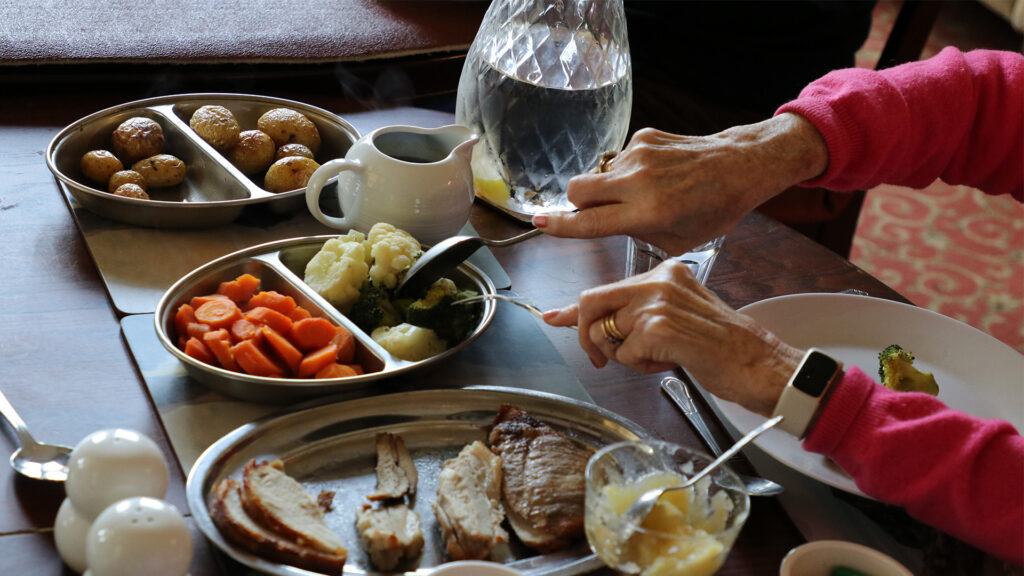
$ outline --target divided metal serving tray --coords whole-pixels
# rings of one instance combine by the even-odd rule
[[[359,137],[358,131],[338,116],[323,109],[291,100],[244,94],[202,93],[165,96],[131,102],[103,110],[83,118],[66,127],[51,140],[45,154],[47,166],[58,180],[66,186],[70,194],[87,209],[108,218],[140,226],[175,228],[210,227],[234,221],[246,206],[267,202],[276,213],[288,213],[305,208],[305,188],[275,194],[262,188],[263,173],[247,176],[237,169],[226,157],[200,138],[188,125],[192,115],[202,105],[220,105],[230,109],[243,131],[255,129],[260,116],[271,109],[285,107],[303,113],[317,126],[322,142],[315,159],[320,164],[343,156]],[[165,137],[164,152],[175,156],[186,163],[186,180],[177,186],[149,190],[150,200],[119,197],[97,188],[82,175],[80,164],[82,156],[90,150],[103,149],[110,150],[110,135],[120,123],[136,115],[153,119],[161,125]],[[333,192],[337,179],[333,178],[325,192]]]
[[[355,528],[355,513],[375,487],[375,435],[386,431],[401,436],[412,454],[420,477],[415,496],[410,505],[419,514],[426,544],[420,560],[398,568],[396,575],[425,576],[445,560],[444,548],[432,507],[436,492],[438,474],[445,460],[454,457],[463,446],[475,440],[485,441],[501,404],[513,404],[581,443],[596,448],[616,442],[649,438],[649,434],[637,424],[594,405],[551,394],[498,387],[416,391],[320,405],[246,424],[224,436],[202,454],[188,475],[186,491],[189,508],[199,528],[214,545],[240,563],[267,574],[293,576],[313,573],[263,559],[225,541],[209,515],[210,496],[219,481],[230,476],[239,479],[247,461],[282,459],[287,473],[301,483],[314,498],[321,490],[334,491],[333,510],[326,515],[327,524],[341,537],[349,552],[344,575],[375,575]],[[603,566],[583,540],[566,549],[541,556],[517,544],[515,538],[500,560],[530,576],[568,576],[585,573]]]
[[[289,401],[351,390],[376,380],[410,372],[442,361],[458,353],[481,334],[491,324],[497,306],[493,300],[480,303],[480,320],[474,331],[462,342],[435,356],[416,362],[403,360],[390,354],[305,283],[302,279],[306,265],[327,240],[338,236],[324,235],[282,240],[258,245],[224,256],[195,270],[179,280],[167,290],[157,305],[154,316],[156,333],[162,345],[181,362],[191,377],[224,394],[246,400],[262,402]],[[356,360],[367,372],[363,375],[332,379],[308,379],[261,377],[228,370],[203,363],[185,354],[176,344],[174,317],[179,306],[190,301],[193,297],[216,292],[220,282],[232,280],[246,272],[260,279],[260,290],[274,290],[292,297],[315,316],[325,317],[349,329],[356,339]],[[494,294],[495,288],[489,277],[471,264],[463,263],[448,276],[461,288],[474,290],[481,294]]]

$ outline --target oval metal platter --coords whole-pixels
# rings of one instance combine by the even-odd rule
[[[200,138],[188,125],[192,115],[202,105],[220,105],[230,109],[243,131],[255,129],[260,116],[271,109],[283,107],[302,112],[317,126],[322,142],[315,159],[321,164],[329,160],[343,157],[359,136],[358,130],[336,115],[320,108],[290,100],[254,95],[218,93],[197,93],[165,96],[126,103],[100,111],[76,121],[59,132],[47,146],[45,157],[48,168],[76,200],[89,210],[110,219],[141,226],[175,228],[210,227],[234,221],[246,206],[268,202],[277,213],[288,213],[305,209],[305,188],[273,194],[263,188],[263,172],[248,176],[237,169],[226,157]],[[160,124],[165,136],[164,152],[180,158],[186,165],[186,180],[177,186],[149,190],[150,199],[123,198],[109,193],[84,177],[80,165],[82,155],[91,150],[101,149],[110,150],[110,135],[121,122],[136,116],[150,118]],[[336,185],[336,178],[330,181],[331,192]]]
[[[456,354],[483,333],[493,319],[497,305],[491,300],[480,303],[480,321],[466,339],[441,353],[421,361],[408,361],[395,357],[378,344],[302,280],[306,264],[334,234],[282,240],[258,245],[229,254],[196,269],[179,280],[166,291],[158,303],[154,315],[156,334],[162,345],[181,362],[190,376],[213,389],[233,397],[256,402],[285,402],[352,390],[380,379],[408,373],[440,362]],[[233,280],[240,275],[247,273],[259,278],[261,290],[273,290],[292,297],[315,316],[325,317],[349,329],[356,338],[356,360],[366,371],[362,375],[331,379],[308,379],[261,377],[228,370],[201,362],[185,354],[176,344],[174,317],[179,307],[196,296],[214,293],[221,282]],[[488,276],[471,264],[463,263],[448,276],[462,289],[471,289],[481,294],[495,294],[495,286]]]
[[[240,478],[242,469],[250,459],[264,460],[281,459],[287,473],[300,482],[313,497],[322,491],[335,491],[332,510],[326,514],[326,522],[342,539],[349,552],[344,575],[375,575],[355,528],[355,514],[375,487],[375,435],[387,432],[403,437],[418,470],[419,482],[411,505],[420,516],[425,542],[422,558],[389,574],[424,576],[445,561],[444,548],[432,507],[441,465],[473,440],[486,441],[495,416],[503,402],[517,406],[578,442],[596,448],[616,442],[649,438],[649,434],[637,424],[594,405],[556,395],[498,387],[474,387],[455,390],[425,390],[318,405],[244,425],[217,441],[200,456],[187,477],[187,501],[197,526],[214,545],[236,561],[264,573],[285,576],[309,575],[314,573],[260,558],[224,539],[209,516],[209,505],[214,488],[223,478]],[[584,540],[560,551],[541,556],[517,544],[514,538],[500,560],[530,576],[570,576],[588,572],[603,566]]]

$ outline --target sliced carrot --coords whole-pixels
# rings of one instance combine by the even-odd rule
[[[273,351],[289,368],[292,374],[297,373],[303,357],[302,353],[290,342],[282,335],[268,326],[262,326],[261,331],[265,341]]]
[[[236,303],[240,303],[248,301],[258,290],[260,283],[259,279],[249,274],[244,274],[237,277],[235,280],[221,283],[218,288],[217,293],[227,296]]]
[[[245,286],[254,294],[259,290],[260,280],[256,277],[250,274],[246,273],[241,275],[237,277],[235,281],[239,282],[241,285]]]
[[[337,328],[332,322],[324,318],[309,318],[294,322],[289,333],[290,340],[300,349],[306,351],[316,350],[330,343],[336,334]]]
[[[292,324],[291,318],[280,312],[266,307],[261,306],[250,309],[244,313],[244,317],[252,322],[269,326],[281,334],[286,334],[290,331]]]
[[[190,301],[190,305],[195,309],[197,309],[204,304],[212,300],[230,300],[226,295],[218,294],[207,294],[193,297]]]
[[[186,303],[181,305],[176,312],[174,322],[176,332],[179,336],[187,333],[188,324],[191,322],[195,322],[194,309],[191,305]]]
[[[259,307],[264,307],[272,309],[286,315],[290,314],[296,308],[296,302],[292,297],[281,294],[275,291],[260,291],[253,296],[247,303],[247,309],[253,309]]]
[[[358,374],[349,366],[344,364],[332,363],[321,369],[315,374],[315,378],[320,379],[350,377]]]
[[[311,313],[307,310],[301,306],[296,306],[296,308],[290,313],[288,315],[294,322],[311,317]]]
[[[207,301],[195,310],[195,314],[197,321],[207,324],[214,329],[230,327],[235,321],[242,317],[241,310],[232,300],[226,299],[215,299]]]
[[[355,355],[355,339],[350,331],[340,325],[335,328],[335,334],[331,341],[338,346],[337,361],[342,364],[350,364],[354,361]]]
[[[330,343],[319,349],[309,353],[302,359],[297,372],[298,378],[308,378],[312,377],[320,370],[326,366],[336,362],[338,349],[336,344]]]
[[[230,332],[233,339],[235,342],[257,338],[260,334],[260,325],[257,324],[247,319],[243,318],[238,320],[237,320],[231,325]]]
[[[185,354],[207,364],[217,365],[216,359],[205,344],[197,338],[192,337],[187,340],[184,349]]]
[[[223,328],[205,333],[202,338],[203,342],[216,358],[221,367],[229,370],[238,371],[239,367],[230,350],[231,344],[231,336],[227,330]]]
[[[257,346],[251,338],[238,343],[230,348],[230,350],[238,364],[246,373],[257,376],[279,377],[284,375],[283,370],[278,366],[261,350]]]
[[[347,366],[355,371],[357,375],[361,375],[365,373],[364,369],[363,368],[360,364],[348,364]]]
[[[204,334],[208,332],[211,329],[209,325],[198,322],[189,322],[185,334],[189,337],[193,337],[202,340]]]

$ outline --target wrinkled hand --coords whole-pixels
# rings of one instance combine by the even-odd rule
[[[783,388],[800,363],[803,351],[789,346],[755,323],[753,319],[732,309],[712,292],[699,284],[686,265],[669,260],[646,273],[583,292],[578,304],[546,312],[543,319],[552,326],[578,325],[580,343],[596,367],[603,367],[610,359],[643,372],[659,372],[682,366],[709,392],[765,415],[770,415]],[[602,318],[613,313],[614,323],[625,337],[621,344],[610,343],[602,330]]]
[[[585,174],[574,177],[569,183],[568,198],[579,210],[574,212],[548,214],[534,217],[534,225],[555,236],[583,238],[629,235],[678,255],[728,232],[759,204],[793,185],[822,173],[827,165],[827,149],[821,135],[809,121],[795,114],[783,114],[757,124],[735,127],[711,136],[699,137],[680,136],[649,128],[638,131],[623,151],[611,161],[609,171],[601,174]]]

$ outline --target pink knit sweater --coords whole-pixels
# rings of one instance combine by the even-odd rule
[[[949,184],[966,184],[993,194],[1009,193],[1024,203],[1024,56],[1018,53],[976,50],[965,54],[950,46],[933,58],[884,70],[848,69],[833,72],[805,87],[799,98],[782,106],[776,113],[796,112],[814,123],[827,141],[830,165],[824,174],[804,185],[840,190],[868,189],[883,183],[924,188],[940,177]]]
[[[949,47],[933,58],[881,71],[856,69],[833,72],[808,86],[796,100],[781,107],[777,113],[795,112],[813,121],[829,146],[830,164],[823,176],[804,184],[840,190],[865,189],[884,183],[923,188],[939,177],[948,183],[972,185],[992,194],[1008,193],[1024,202],[1024,55],[989,51],[962,52]],[[859,488],[875,498],[905,507],[914,517],[1004,559],[1024,565],[1024,439],[1013,426],[1003,421],[981,420],[946,407],[942,402],[925,394],[892,392],[855,367],[848,369],[803,445],[806,450],[829,456],[854,478]]]

